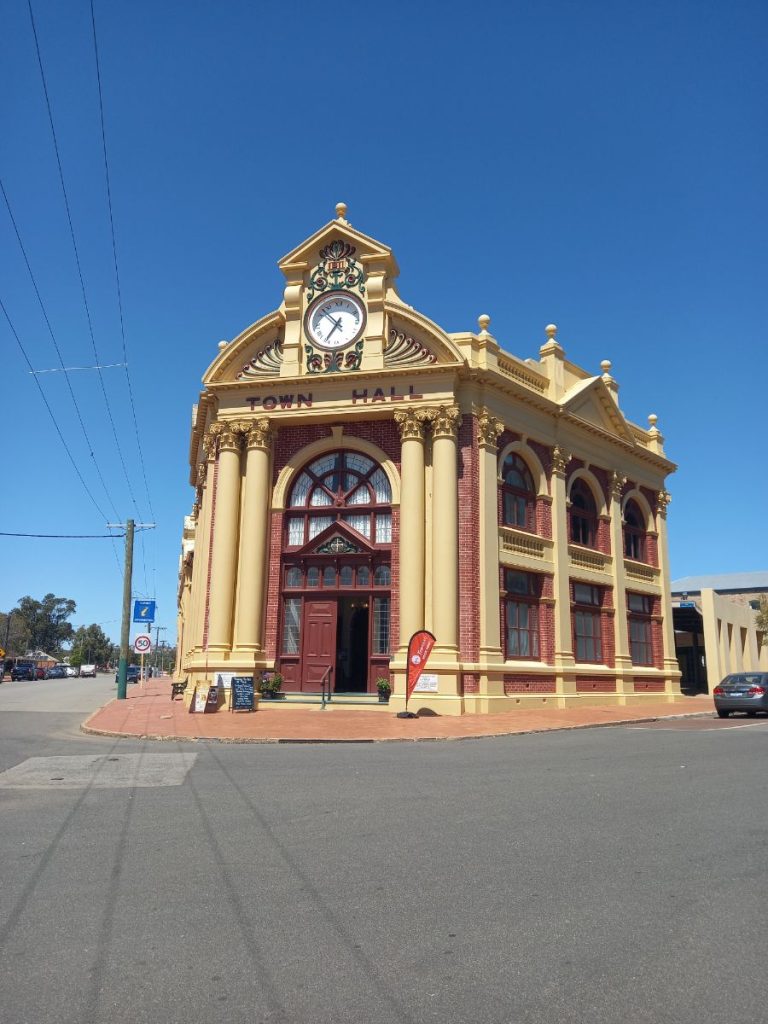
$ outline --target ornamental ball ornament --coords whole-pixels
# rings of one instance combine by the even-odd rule
[[[342,220],[345,219],[346,214],[347,210],[347,204],[343,202],[336,203],[335,209],[337,216],[337,218]]]
[[[611,361],[607,359],[601,360],[600,366],[604,374],[609,375],[612,365]]]
[[[227,347],[228,343],[226,340],[221,340],[218,344],[218,348],[221,352],[222,351]]]
[[[651,428],[655,430],[658,419],[658,415],[651,413],[648,417],[648,421]]]
[[[558,330],[557,325],[553,324],[546,325],[545,331],[548,337],[552,339],[554,338]]]
[[[478,318],[478,324],[482,332],[486,332],[491,320],[490,316],[486,314],[481,314]]]

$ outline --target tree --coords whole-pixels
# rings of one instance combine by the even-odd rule
[[[86,664],[106,665],[110,660],[113,648],[112,641],[108,638],[99,625],[94,623],[88,626],[80,626],[74,634],[69,659],[70,664],[76,667]]]
[[[6,657],[15,657],[23,655],[29,648],[29,631],[26,621],[17,613],[12,611],[8,613],[0,613],[0,644],[6,651]]]
[[[760,607],[756,614],[756,629],[760,632],[768,635],[768,598],[764,594],[760,599]]]
[[[72,625],[67,620],[76,612],[76,602],[71,599],[57,597],[49,592],[40,602],[27,595],[20,599],[17,607],[12,612],[14,618],[19,617],[27,629],[29,650],[42,650],[53,655],[60,652],[62,644],[70,640],[74,633]]]

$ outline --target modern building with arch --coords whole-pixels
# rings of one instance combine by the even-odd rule
[[[680,694],[671,611],[666,527],[668,474],[674,471],[653,414],[646,430],[624,418],[608,360],[593,374],[568,361],[552,324],[536,358],[521,359],[503,350],[482,314],[477,332],[448,333],[399,297],[397,264],[390,248],[353,228],[341,203],[336,217],[278,262],[286,281],[281,304],[220,348],[206,372],[194,413],[189,457],[195,502],[184,523],[180,572],[177,674],[194,684],[224,673],[280,672],[289,693],[316,694],[325,675],[336,694],[375,695],[379,677],[392,681],[391,710],[403,709],[407,639],[424,627],[436,635],[426,684],[410,705],[443,714],[498,712],[525,706],[561,707],[580,702],[636,703]]]

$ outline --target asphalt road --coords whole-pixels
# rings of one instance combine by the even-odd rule
[[[4,1024],[192,1024],[215,1021],[383,1024],[430,1021],[482,1024],[577,1022],[758,1024],[768,1019],[765,996],[768,723],[763,720],[593,730],[444,743],[324,746],[163,744],[85,736],[77,730],[87,711],[113,692],[111,678],[0,685],[0,1021]]]

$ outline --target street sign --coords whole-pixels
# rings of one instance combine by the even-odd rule
[[[133,646],[134,652],[142,655],[150,652],[152,647],[151,638],[150,634],[140,634],[135,637]]]
[[[696,606],[695,602],[691,601],[680,601],[678,607],[681,608],[695,608]]]
[[[133,622],[153,623],[155,618],[156,600],[134,600],[134,609]]]

